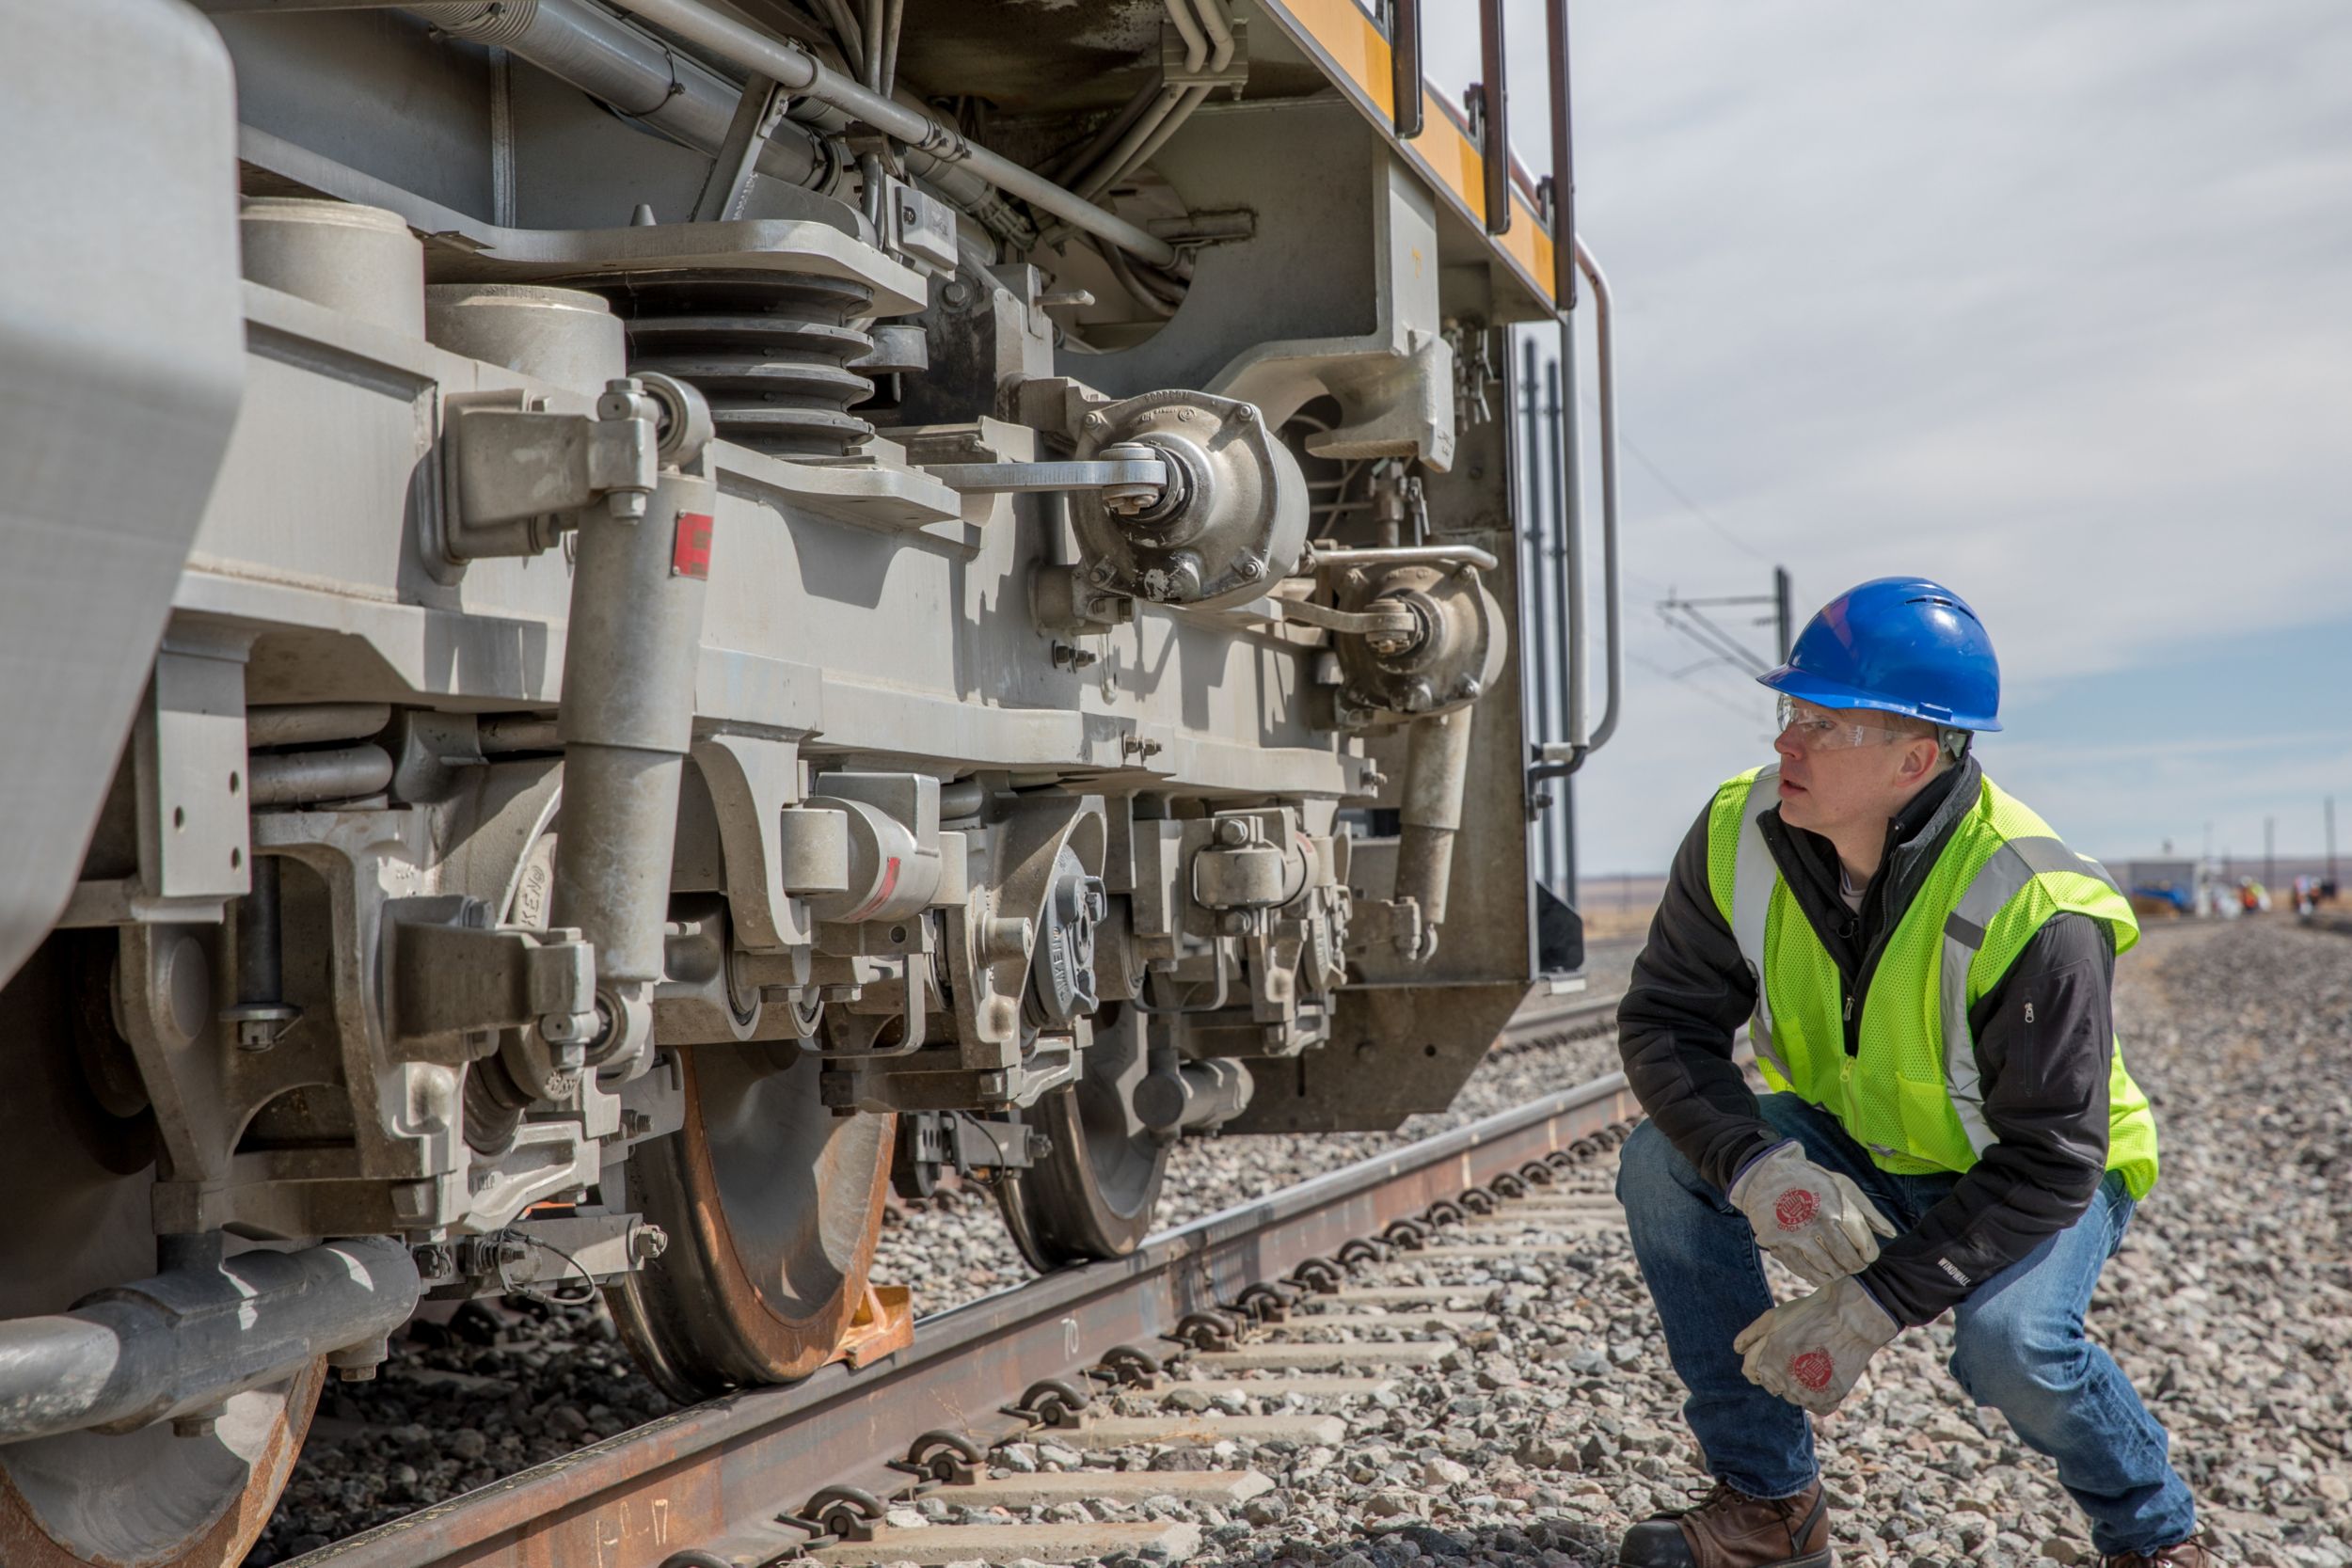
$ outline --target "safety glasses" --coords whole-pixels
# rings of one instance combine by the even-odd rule
[[[1920,737],[1915,732],[1853,721],[1837,710],[1828,709],[1784,695],[1777,698],[1776,711],[1780,733],[1792,738],[1801,749],[1808,752],[1850,749],[1868,743]]]

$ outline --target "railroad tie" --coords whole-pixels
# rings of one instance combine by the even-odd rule
[[[1198,1552],[1202,1535],[1199,1525],[1176,1521],[1128,1523],[1090,1521],[1042,1522],[967,1525],[878,1526],[871,1540],[829,1542],[806,1552],[818,1561],[853,1568],[898,1561],[932,1565],[978,1560],[997,1565],[1022,1560],[1066,1563],[1116,1555],[1148,1556],[1173,1562],[1184,1561]]]

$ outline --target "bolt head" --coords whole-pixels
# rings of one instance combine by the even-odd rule
[[[1258,411],[1254,405],[1245,403],[1236,407],[1234,418],[1237,423],[1247,424],[1254,422],[1258,417]]]
[[[1263,575],[1265,568],[1264,562],[1255,555],[1244,554],[1236,562],[1235,568],[1239,576],[1248,580],[1256,580]]]

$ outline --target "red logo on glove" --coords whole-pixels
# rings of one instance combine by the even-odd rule
[[[1780,1196],[1774,1206],[1774,1214],[1780,1227],[1786,1230],[1794,1230],[1811,1222],[1819,1212],[1819,1203],[1815,1195],[1806,1189],[1790,1189]]]
[[[1818,1391],[1827,1386],[1834,1373],[1834,1359],[1825,1351],[1814,1350],[1796,1354],[1789,1364],[1789,1371],[1798,1383],[1810,1389]]]

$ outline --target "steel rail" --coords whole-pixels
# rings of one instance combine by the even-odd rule
[[[1027,1427],[1007,1405],[1041,1379],[1079,1377],[1114,1345],[1151,1345],[1188,1314],[1216,1308],[1252,1284],[1272,1280],[1462,1191],[1546,1158],[1640,1114],[1622,1074],[1612,1074],[1325,1175],[1149,1239],[1133,1257],[1062,1272],[922,1320],[911,1347],[855,1370],[836,1363],[797,1386],[746,1391],[696,1406],[291,1560],[288,1568],[659,1568],[675,1553],[763,1547],[787,1556],[798,1532],[787,1521],[821,1488],[848,1484],[887,1496],[914,1481],[895,1464],[915,1435],[945,1428],[989,1445]]]
[[[1502,1037],[1490,1049],[1496,1053],[1536,1042],[1563,1029],[1576,1029],[1612,1017],[1622,996],[1621,990],[1603,994],[1577,997],[1542,1007],[1525,1010],[1515,1016]]]

